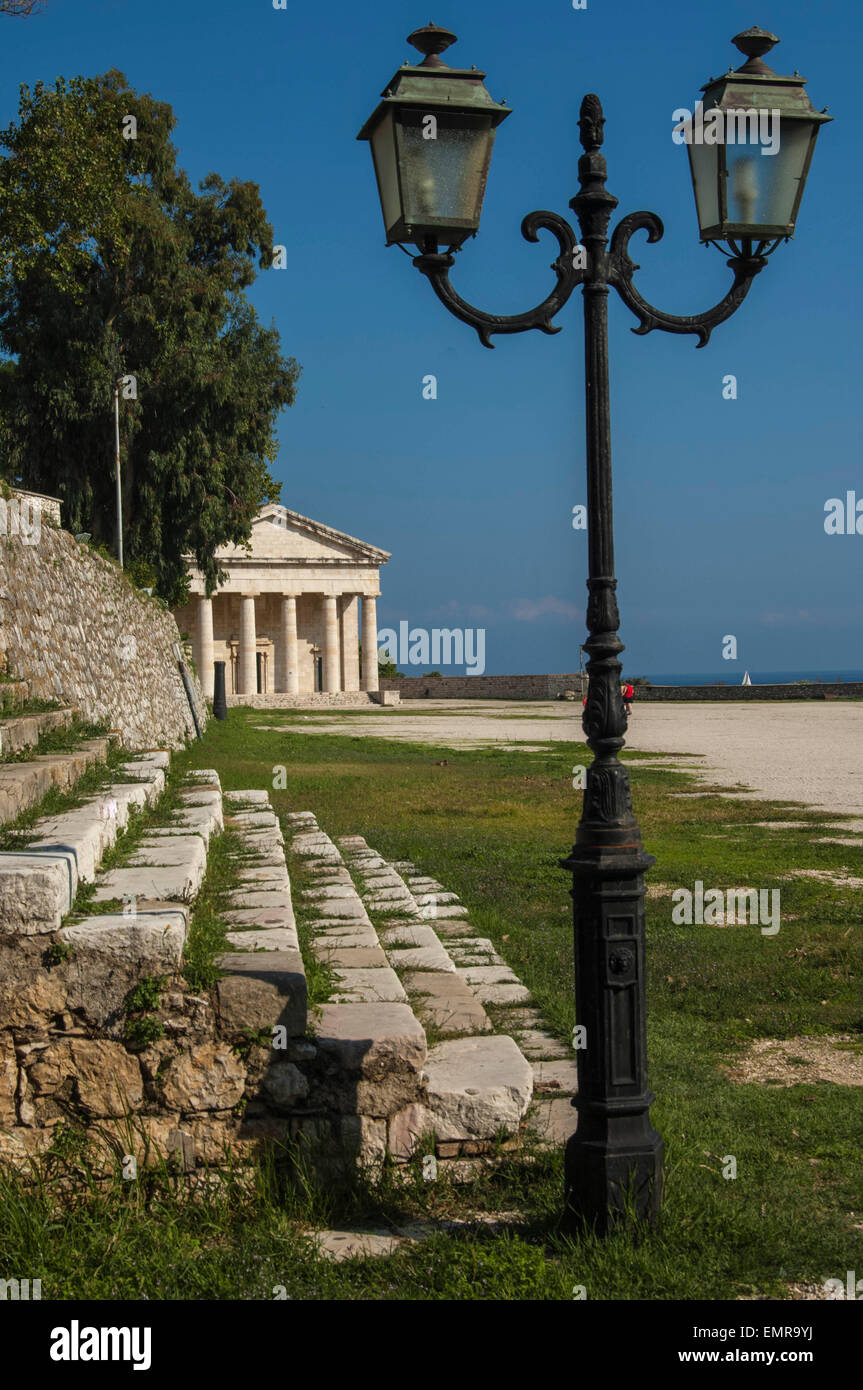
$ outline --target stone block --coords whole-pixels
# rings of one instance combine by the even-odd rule
[[[536,1100],[529,1111],[528,1122],[530,1127],[535,1130],[542,1141],[555,1146],[563,1146],[576,1129],[578,1117],[577,1112],[569,1099],[543,1099]]]
[[[333,968],[337,986],[333,996],[334,1002],[361,1003],[371,1003],[377,1001],[382,1003],[399,1002],[406,1002],[407,996],[395,972],[388,967],[367,969],[338,966]]]
[[[103,902],[131,897],[183,902],[192,900],[197,893],[203,874],[203,865],[198,857],[177,866],[131,867],[112,870],[99,883],[93,895],[93,902]],[[202,844],[195,836],[187,838]]]
[[[491,1139],[501,1130],[509,1134],[516,1132],[532,1098],[533,1078],[530,1066],[512,1039],[504,1036],[493,1035],[476,1038],[461,1038],[441,1043],[431,1050],[426,1061],[427,1105],[434,1118],[436,1135],[442,1140]]]
[[[239,953],[266,951],[273,952],[300,951],[296,930],[284,928],[260,929],[250,928],[244,931],[227,932],[227,940]]]
[[[577,1061],[573,1060],[544,1060],[532,1063],[535,1093],[557,1093],[561,1095],[575,1095],[578,1087]]]
[[[439,946],[439,939],[432,928],[412,923],[402,923],[395,926],[388,926],[381,929],[380,937],[388,949],[399,946],[415,948],[435,947]]]
[[[278,1109],[292,1109],[307,1099],[309,1092],[309,1084],[306,1078],[294,1063],[286,1061],[279,1061],[269,1064],[263,1078],[262,1085],[271,1103]]]
[[[374,945],[344,946],[318,937],[312,944],[313,953],[321,960],[332,966],[351,968],[379,968],[387,966],[387,958],[380,946]]]
[[[307,1017],[307,984],[301,956],[298,951],[273,951],[265,955],[256,952],[227,954],[220,959],[221,967],[229,973],[216,984],[222,1029],[228,1034],[242,1035],[248,1030],[255,1032],[270,1031],[277,1025],[285,1027],[289,1038],[305,1034]]]
[[[388,954],[390,963],[394,969],[406,969],[444,973],[455,973],[455,965],[443,947],[439,943],[434,946],[398,949],[389,949]]]
[[[15,1101],[18,1084],[18,1067],[12,1035],[8,1032],[2,1032],[0,1036],[0,1129],[10,1129],[17,1124],[17,1115]]]
[[[388,1149],[394,1157],[408,1159],[413,1155],[420,1140],[426,1135],[434,1132],[434,1118],[423,1104],[415,1103],[404,1108],[389,1118],[387,1139]]]
[[[223,1043],[205,1043],[171,1060],[160,1077],[160,1088],[165,1104],[173,1110],[187,1112],[231,1109],[242,1097],[245,1086],[245,1068],[230,1047]]]
[[[59,1092],[67,1092],[67,1098],[89,1118],[122,1116],[137,1111],[143,1103],[144,1095],[140,1064],[119,1042],[74,1038],[67,1041],[54,1042],[38,1054],[38,1060],[26,1067],[27,1087],[26,1105],[33,1110],[32,1120],[38,1123],[58,1112],[45,1103]]]
[[[323,1005],[317,1028],[318,1055],[330,1071],[328,1083],[335,1103],[348,1112],[384,1117],[422,1100],[422,1073],[427,1051],[424,1031],[406,1003]]]
[[[64,965],[67,1009],[82,1013],[90,1025],[116,1035],[122,1031],[124,1019],[123,1007],[127,994],[146,976],[172,976],[181,969],[188,918],[183,910],[173,906],[165,909],[138,909],[134,916],[108,914],[89,918],[60,930],[60,941],[73,948],[73,955]]]
[[[362,1166],[377,1165],[383,1161],[387,1151],[387,1120],[373,1118],[367,1115],[346,1115],[341,1117],[340,1126],[340,1138],[348,1156]]]
[[[70,851],[53,852],[43,851],[32,852],[24,851],[0,853],[0,933],[35,935],[52,932],[59,928],[62,917],[69,912],[79,885],[74,853]]]
[[[482,1005],[467,984],[454,972],[438,973],[421,971],[406,974],[402,980],[410,995],[414,996],[413,1005],[421,1021],[432,1025],[442,1032],[475,1035],[492,1031],[492,1024]]]
[[[223,800],[233,807],[245,804],[264,804],[269,805],[269,794],[267,790],[252,789],[239,791],[235,790],[223,792]]]
[[[232,926],[243,927],[265,927],[269,929],[284,929],[295,930],[295,920],[292,908],[288,907],[274,908],[259,908],[236,909],[223,913],[223,919]]]

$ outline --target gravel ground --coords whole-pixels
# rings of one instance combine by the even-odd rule
[[[635,701],[626,746],[642,752],[675,755],[668,765],[697,771],[703,782],[745,787],[752,798],[796,802],[822,811],[863,817],[863,702],[795,702],[672,704],[639,704]],[[581,735],[581,706],[567,702],[441,701],[425,700],[363,714],[347,712],[334,720],[329,714],[310,714],[303,719],[309,733],[359,734],[459,748],[497,745],[531,751],[548,742],[578,740]]]

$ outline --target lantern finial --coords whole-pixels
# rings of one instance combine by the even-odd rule
[[[762,56],[770,51],[780,40],[777,36],[757,26],[753,26],[733,37],[732,42],[747,58],[747,62],[737,71],[766,75],[776,75],[762,60]]]
[[[426,56],[421,66],[430,67],[443,67],[448,66],[441,62],[437,55],[443,52],[450,46],[457,41],[457,37],[452,31],[429,22],[427,26],[421,27],[411,33],[406,41]]]

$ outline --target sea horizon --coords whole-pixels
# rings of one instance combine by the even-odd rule
[[[817,683],[836,683],[863,682],[863,670],[848,670],[826,668],[818,670],[768,671],[751,667],[731,670],[695,673],[636,671],[634,675],[642,675],[654,685],[668,685],[675,686],[692,685],[696,686],[722,684],[729,686],[740,686],[747,669],[752,685],[787,684],[802,681]],[[627,677],[632,678],[630,672],[624,672]]]

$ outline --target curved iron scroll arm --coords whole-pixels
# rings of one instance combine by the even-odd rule
[[[586,278],[587,270],[574,267],[574,253],[579,244],[574,231],[565,219],[554,213],[546,211],[534,211],[522,220],[521,231],[525,239],[534,243],[539,241],[538,232],[540,228],[552,231],[560,248],[560,256],[550,265],[557,277],[557,286],[542,303],[525,313],[507,316],[491,315],[477,309],[459,296],[450,284],[448,273],[455,261],[452,253],[427,253],[413,258],[413,263],[429,280],[437,296],[452,314],[475,329],[485,347],[494,348],[489,336],[496,333],[509,334],[535,329],[552,335],[561,329],[550,322],[566,302],[575,288]]]
[[[624,302],[641,322],[632,332],[643,335],[655,329],[684,334],[694,333],[700,338],[697,347],[705,346],[714,327],[732,315],[744,300],[754,278],[766,264],[766,256],[758,253],[729,258],[727,263],[734,273],[734,281],[726,296],[712,308],[698,315],[686,316],[671,315],[655,308],[642,298],[632,284],[634,272],[640,267],[628,256],[628,245],[631,235],[638,230],[647,230],[649,243],[659,242],[664,233],[663,223],[657,215],[647,211],[639,211],[623,217],[614,230],[609,251],[608,280],[615,286]]]

